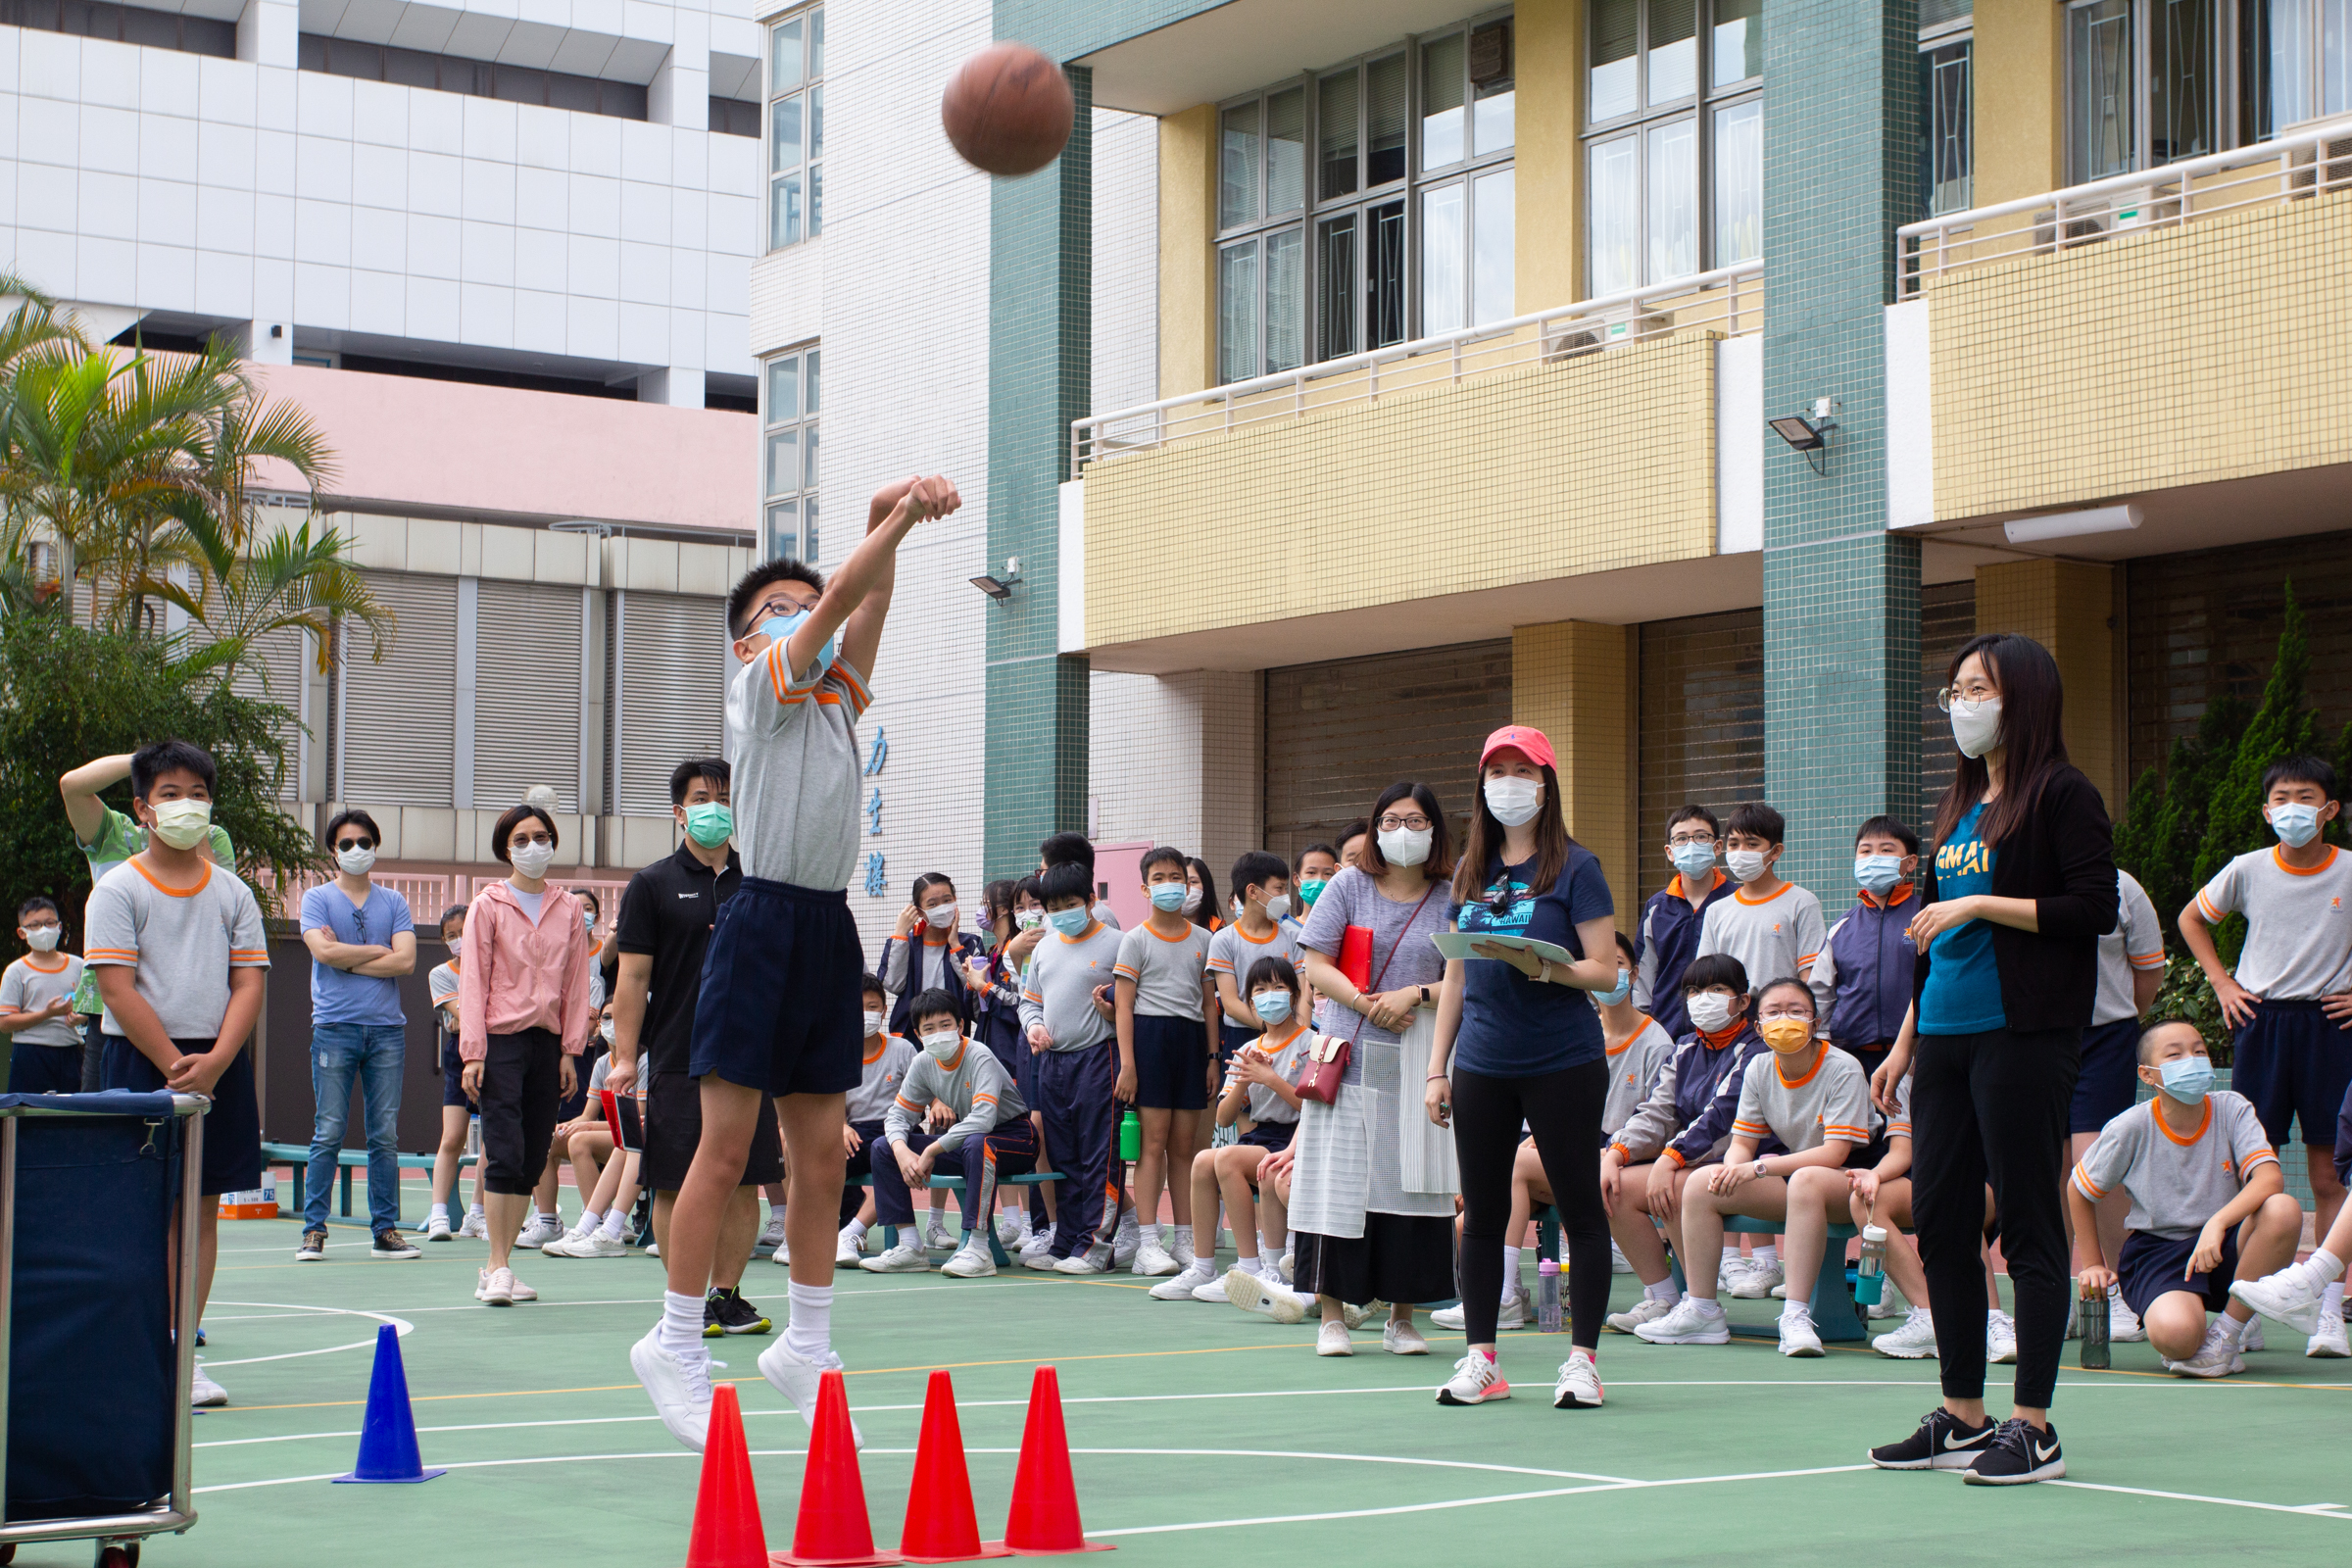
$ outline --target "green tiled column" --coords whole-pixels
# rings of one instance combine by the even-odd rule
[[[1916,823],[1919,815],[1919,542],[1886,532],[1885,307],[1893,299],[1893,228],[1918,215],[1916,0],[1766,0],[1764,412],[1767,417],[1802,413],[1818,397],[1840,402],[1823,475],[1776,437],[1766,436],[1763,571],[1767,798],[1788,817],[1789,847],[1781,869],[1838,908],[1849,898],[1852,833],[1866,816],[1886,810]]]

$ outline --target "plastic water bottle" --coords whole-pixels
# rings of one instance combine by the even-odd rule
[[[2085,1288],[2081,1292],[2077,1314],[2080,1337],[2079,1364],[2083,1370],[2109,1370],[2111,1362],[2109,1300],[2105,1291]]]
[[[1867,1224],[1861,1232],[1862,1242],[1853,1292],[1854,1301],[1865,1306],[1878,1305],[1883,1298],[1887,1236],[1886,1230],[1875,1224]]]
[[[1559,1333],[1563,1326],[1559,1277],[1560,1265],[1555,1259],[1544,1258],[1539,1261],[1537,1291],[1537,1326],[1541,1333]]]
[[[1140,1158],[1141,1141],[1140,1119],[1136,1111],[1130,1108],[1124,1115],[1119,1128],[1118,1156],[1122,1162],[1132,1162]]]

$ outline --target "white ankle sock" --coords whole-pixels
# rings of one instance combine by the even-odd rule
[[[864,1222],[853,1217],[842,1229],[841,1234],[855,1243],[862,1243],[868,1228]]]
[[[600,1228],[603,1235],[613,1240],[619,1240],[625,1234],[628,1216],[624,1211],[617,1208],[607,1213]]]
[[[577,1228],[578,1232],[583,1235],[596,1231],[601,1227],[603,1220],[602,1212],[591,1209],[584,1209]]]
[[[2345,1293],[2345,1282],[2339,1279],[2324,1287],[2322,1294],[2322,1309],[2324,1313],[2331,1313],[2341,1316]]]
[[[2339,1281],[2346,1271],[2346,1263],[2324,1247],[2315,1250],[2305,1261],[2304,1266],[2324,1283]]]
[[[1740,1250],[1737,1243],[1727,1241],[1722,1248],[1722,1263],[1728,1265],[1737,1262],[1740,1256]]]
[[[661,1329],[662,1343],[664,1348],[683,1357],[691,1353],[707,1353],[703,1343],[704,1303],[703,1298],[664,1290],[663,1296],[663,1313]]]
[[[1501,1295],[1507,1299],[1519,1283],[1519,1276],[1521,1248],[1505,1245],[1501,1250],[1503,1266]]]
[[[1670,1274],[1667,1278],[1645,1287],[1645,1296],[1649,1298],[1671,1303],[1679,1298],[1679,1295]]]
[[[1158,1245],[1160,1226],[1155,1222],[1148,1224],[1139,1224],[1139,1232],[1141,1243],[1147,1246]]]
[[[1694,1303],[1700,1311],[1709,1315],[1720,1315],[1723,1309],[1719,1300],[1713,1298],[1700,1298],[1686,1293],[1684,1299]]]
[[[485,1217],[486,1212],[482,1203],[476,1202],[468,1206],[467,1213],[468,1218]]]
[[[1237,1256],[1236,1267],[1250,1275],[1262,1278],[1269,1277],[1262,1256]]]
[[[1772,1245],[1766,1245],[1755,1250],[1750,1258],[1756,1264],[1762,1266],[1775,1265],[1778,1261],[1777,1249]]]
[[[1170,1229],[1171,1233],[1170,1249],[1172,1252],[1179,1250],[1190,1251],[1194,1247],[1194,1228],[1189,1225],[1172,1225]]]
[[[447,1220],[449,1212],[448,1203],[436,1202],[431,1205],[430,1216]]]
[[[830,1316],[835,1288],[804,1285],[795,1280],[789,1287],[789,1314],[785,1342],[791,1352],[805,1360],[820,1359],[830,1351]],[[698,1312],[697,1333],[701,1330]]]

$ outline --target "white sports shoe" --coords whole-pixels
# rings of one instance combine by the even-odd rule
[[[1674,1302],[1644,1295],[1627,1311],[1609,1315],[1604,1322],[1606,1327],[1619,1333],[1636,1334],[1644,1325],[1666,1316],[1673,1308]]]
[[[1295,1283],[1294,1270],[1294,1254],[1286,1250],[1280,1259],[1278,1266],[1278,1271],[1285,1284]]]
[[[1738,1281],[1730,1286],[1727,1294],[1737,1298],[1765,1298],[1772,1296],[1774,1288],[1785,1284],[1786,1276],[1782,1265],[1777,1261],[1766,1263],[1751,1258]]]
[[[1592,1353],[1577,1348],[1560,1367],[1553,1395],[1553,1407],[1557,1409],[1578,1408],[1599,1408],[1603,1402],[1603,1391]]]
[[[859,1266],[863,1255],[863,1237],[854,1237],[845,1227],[837,1237],[836,1264],[840,1267]],[[780,1246],[777,1250],[777,1255],[781,1260],[787,1256],[786,1249]]]
[[[2246,1369],[2237,1343],[2235,1328],[2225,1319],[2209,1325],[2203,1342],[2194,1356],[2181,1360],[2166,1359],[2164,1364],[2168,1370],[2184,1377],[2217,1378],[2242,1372]]]
[[[800,1411],[806,1424],[812,1428],[818,1392],[823,1372],[844,1370],[840,1355],[829,1350],[816,1360],[804,1359],[790,1348],[787,1337],[779,1336],[758,1358],[759,1369],[768,1382]],[[852,1420],[854,1446],[862,1448],[862,1434]]]
[[[1376,1299],[1361,1305],[1342,1303],[1343,1322],[1350,1332],[1360,1329],[1364,1323],[1378,1313],[1385,1313],[1388,1303]]]
[[[755,1254],[771,1253],[785,1243],[785,1220],[783,1214],[771,1209],[770,1216],[756,1243],[754,1250]]]
[[[1626,1258],[1617,1243],[1613,1239],[1610,1244],[1611,1253],[1611,1273],[1616,1274],[1629,1274],[1633,1272],[1632,1266]]]
[[[1471,1351],[1454,1363],[1452,1374],[1435,1393],[1436,1403],[1463,1407],[1510,1398],[1510,1388],[1499,1372],[1494,1360],[1483,1351]]]
[[[1728,1320],[1718,1302],[1708,1301],[1702,1306],[1698,1298],[1687,1296],[1666,1314],[1638,1328],[1637,1336],[1649,1343],[1663,1345],[1702,1344],[1719,1345],[1729,1343]]]
[[[2305,1354],[2310,1358],[2344,1358],[2352,1354],[2352,1346],[2348,1346],[2344,1316],[2339,1311],[2323,1310],[2318,1321],[2318,1327],[2309,1339]]]
[[[535,1213],[530,1222],[525,1225],[514,1243],[514,1247],[536,1250],[542,1248],[547,1242],[561,1239],[565,1233],[560,1221],[552,1221]]]
[[[1018,1251],[1019,1260],[1025,1264],[1033,1267],[1037,1266],[1035,1259],[1050,1253],[1054,1244],[1056,1227],[1050,1225],[1044,1230],[1032,1232],[1023,1242]]]
[[[502,1268],[494,1270],[483,1268],[479,1272],[475,1297],[478,1301],[497,1306],[511,1305],[514,1299],[513,1275],[510,1269]]]
[[[1824,1347],[1807,1306],[1801,1303],[1790,1303],[1782,1313],[1779,1322],[1779,1353],[1790,1357],[1821,1357],[1824,1353]]]
[[[1175,1276],[1152,1287],[1149,1294],[1152,1298],[1159,1300],[1188,1300],[1197,1298],[1195,1293],[1200,1288],[1208,1285],[1217,1278],[1213,1269],[1197,1261],[1191,1266],[1181,1271]]]
[[[1155,1241],[1141,1244],[1131,1266],[1133,1275],[1144,1277],[1162,1277],[1180,1273],[1184,1265]]]
[[[2238,1337],[2238,1346],[2242,1352],[2250,1353],[2262,1351],[2267,1348],[2259,1316],[2247,1320],[2241,1327]]]
[[[628,1249],[620,1239],[607,1235],[601,1228],[584,1234],[575,1233],[542,1248],[542,1254],[577,1258],[610,1258],[626,1256]]]
[[[1736,1252],[1718,1265],[1718,1294],[1723,1298],[1737,1295],[1737,1288],[1754,1268],[1753,1260],[1748,1255]]]
[[[192,1371],[190,1403],[196,1407],[214,1407],[226,1405],[229,1399],[224,1390],[206,1373],[202,1366],[198,1365]]]
[[[1353,1350],[1347,1324],[1342,1320],[1324,1319],[1319,1327],[1315,1348],[1318,1356],[1352,1356]]]
[[[1425,1338],[1412,1323],[1391,1319],[1384,1323],[1382,1338],[1383,1350],[1398,1355],[1427,1355],[1430,1348]]]
[[[1194,1288],[1190,1294],[1192,1299],[1208,1304],[1229,1304],[1230,1298],[1227,1294],[1224,1275],[1219,1274],[1208,1281]],[[1154,1294],[1166,1288],[1166,1283],[1154,1289]]]
[[[456,1234],[464,1238],[487,1240],[487,1224],[486,1215],[481,1209],[468,1210]]]
[[[1532,1299],[1524,1287],[1515,1287],[1499,1302],[1496,1326],[1497,1330],[1524,1329],[1532,1318]],[[1442,1329],[1460,1331],[1466,1327],[1466,1314],[1463,1307],[1458,1304],[1432,1312],[1432,1323]]]
[[[1110,1267],[1121,1270],[1131,1269],[1143,1246],[1139,1220],[1132,1209],[1121,1214],[1116,1228]]]
[[[928,1250],[940,1250],[952,1248],[957,1245],[956,1239],[945,1229],[943,1211],[929,1211],[922,1239],[922,1246]]]
[[[1007,1208],[999,1210],[995,1223],[999,1243],[1008,1249],[1015,1249],[1022,1240],[1022,1220],[1025,1211]]]
[[[904,1240],[877,1257],[860,1259],[858,1266],[867,1273],[888,1273],[928,1272],[932,1266],[926,1251],[909,1241]]]
[[[1046,1260],[1053,1270],[1061,1274],[1087,1276],[1103,1274],[1110,1271],[1110,1264],[1099,1256],[1099,1248],[1090,1248],[1087,1251],[1070,1255],[1057,1261]]]
[[[429,1216],[426,1224],[424,1240],[428,1242],[450,1242],[453,1238],[453,1229],[446,1212]]]
[[[687,1448],[700,1453],[705,1446],[712,1396],[709,1356],[681,1357],[662,1345],[659,1321],[630,1350],[631,1366],[668,1431]]]
[[[1937,1349],[1932,1315],[1928,1306],[1912,1305],[1907,1308],[1904,1322],[1892,1331],[1873,1338],[1871,1344],[1879,1353],[1895,1359],[1919,1359],[1936,1355]]]
[[[538,1299],[538,1293],[518,1279],[513,1278],[510,1271],[509,1287],[512,1301],[517,1303],[533,1301]]]
[[[1985,1356],[1989,1364],[2015,1364],[2018,1358],[2018,1345],[2015,1321],[2008,1312],[1992,1308],[1987,1315]]]
[[[2111,1343],[2144,1343],[2147,1339],[2145,1328],[2137,1314],[2132,1309],[2122,1297],[2119,1285],[2112,1285],[2108,1291]]]
[[[2322,1313],[2325,1287],[2311,1270],[2294,1263],[2261,1279],[2232,1281],[2229,1293],[2263,1316],[2270,1317],[2293,1331],[2309,1336],[2317,1333]]]
[[[1227,1301],[1243,1310],[1264,1316],[1279,1324],[1294,1324],[1303,1320],[1307,1299],[1277,1283],[1237,1267],[1227,1272],[1222,1282]]]
[[[959,1278],[980,1278],[994,1276],[998,1271],[987,1242],[976,1233],[942,1267],[943,1273]]]

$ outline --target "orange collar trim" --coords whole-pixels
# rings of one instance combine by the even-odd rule
[[[1768,904],[1789,892],[1796,884],[1784,880],[1781,887],[1774,893],[1762,898],[1750,898],[1743,890],[1735,892],[1734,897],[1740,904],[1753,906]]]
[[[1271,922],[1268,936],[1262,939],[1250,937],[1244,927],[1238,921],[1233,924],[1233,929],[1242,940],[1250,942],[1253,945],[1264,945],[1274,942],[1281,934],[1280,925]]]
[[[1718,1051],[1726,1048],[1746,1029],[1746,1020],[1742,1018],[1728,1026],[1722,1031],[1712,1033],[1702,1030],[1696,1031],[1697,1037],[1708,1049]]]
[[[2284,859],[2281,846],[2275,845],[2272,853],[2275,864],[2289,875],[2308,876],[2320,874],[2332,866],[2337,857],[2336,846],[2328,845],[2327,858],[2317,865],[2307,868],[2291,865]]]
[[[1632,1042],[1653,1024],[1653,1020],[1646,1014],[1637,1014],[1638,1022],[1637,1027],[1629,1033],[1623,1043],[1613,1048],[1606,1046],[1604,1040],[1604,1055],[1611,1056],[1620,1054],[1629,1050]]]
[[[1790,1079],[1782,1071],[1779,1054],[1775,1054],[1775,1072],[1784,1087],[1791,1089],[1799,1088],[1810,1082],[1821,1070],[1827,1059],[1827,1048],[1817,1041],[1813,1048],[1816,1052],[1816,1062],[1801,1078]]]
[[[22,960],[29,970],[44,974],[54,974],[66,972],[71,966],[71,955],[58,955],[59,962],[55,968],[49,968],[33,961],[33,955],[28,951]]]
[[[205,878],[194,886],[183,889],[172,887],[159,881],[136,857],[126,862],[158,892],[176,898],[191,898],[202,892],[208,887],[214,867],[210,861],[204,861]]]
[[[1858,891],[1859,901],[1871,907],[1881,909],[1891,908],[1917,893],[1916,885],[1910,882],[1903,882],[1891,896],[1882,900],[1863,890]]]
[[[2213,1118],[2213,1102],[2209,1094],[2205,1099],[2203,1115],[2195,1132],[2185,1137],[2176,1134],[2166,1120],[2159,1105],[2152,1104],[2151,1116],[2157,1127],[2170,1142],[2180,1147],[2188,1147],[2198,1143],[2211,1126]]]
[[[1709,896],[1729,879],[1720,867],[1711,872],[1712,879],[1705,891],[1695,901],[1686,892],[1682,876],[1678,873],[1671,879],[1667,889],[1669,894],[1694,904]]]

